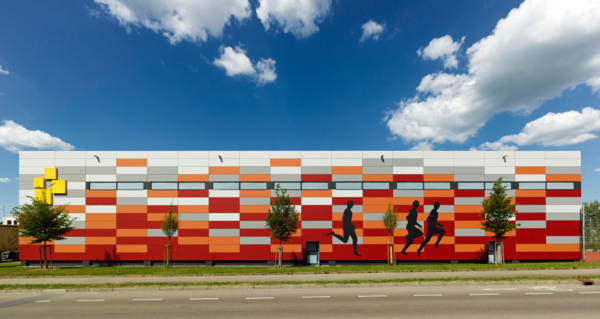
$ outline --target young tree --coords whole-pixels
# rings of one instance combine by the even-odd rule
[[[272,237],[280,240],[280,245],[278,248],[278,268],[282,268],[282,251],[283,253],[282,241],[289,241],[292,235],[296,233],[297,229],[297,224],[300,217],[287,193],[286,189],[282,189],[278,183],[276,186],[276,194],[277,198],[272,203],[267,216],[265,228],[269,230]]]
[[[47,258],[47,248],[49,242],[67,239],[63,236],[74,229],[71,225],[75,218],[69,216],[66,205],[54,207],[53,205],[46,203],[45,190],[42,198],[38,199],[27,195],[32,201],[21,206],[13,208],[11,212],[19,226],[15,231],[22,237],[31,239],[30,244],[43,244],[43,260],[44,264],[42,267],[42,254],[40,250],[40,264],[41,268],[48,269]]]
[[[180,224],[179,213],[173,213],[173,206],[171,203],[169,211],[161,220],[161,226],[162,232],[166,235],[168,242],[165,247],[164,262],[164,266],[168,269],[172,262],[172,249],[170,244],[170,240],[177,232],[179,228]]]
[[[485,231],[494,233],[494,239],[501,242],[505,237],[506,233],[514,230],[521,224],[513,224],[508,220],[515,217],[517,212],[515,208],[517,204],[511,204],[512,198],[510,197],[506,197],[506,186],[502,186],[502,177],[500,177],[494,184],[489,197],[485,198],[482,202],[483,209],[481,215],[479,216],[484,217],[484,222],[481,223],[482,227]],[[495,264],[498,264],[498,246],[495,242]],[[503,250],[502,252],[501,260],[503,264]]]
[[[392,237],[394,231],[397,227],[399,215],[396,210],[392,208],[391,202],[390,202],[387,210],[381,218],[383,222],[385,228],[389,235],[390,239],[388,250],[388,264],[395,265],[395,256],[394,243]]]

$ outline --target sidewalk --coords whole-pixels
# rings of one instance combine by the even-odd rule
[[[511,270],[489,271],[470,271],[426,272],[365,273],[327,274],[305,274],[239,275],[207,276],[156,276],[134,277],[124,276],[72,277],[60,277],[10,278],[0,279],[0,284],[87,284],[110,283],[177,283],[182,282],[201,283],[224,282],[276,282],[295,281],[299,282],[316,281],[369,280],[414,279],[459,278],[507,278],[529,276],[527,277],[560,276],[570,277],[579,276],[600,276],[600,269],[570,269],[568,270]]]

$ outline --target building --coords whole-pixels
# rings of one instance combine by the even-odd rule
[[[278,244],[263,227],[276,183],[287,189],[301,216],[300,228],[292,240],[284,244],[284,259],[303,262],[307,243],[318,248],[321,262],[385,261],[389,238],[380,219],[390,203],[400,214],[400,225],[394,235],[397,261],[452,261],[471,262],[487,259],[486,242],[493,239],[480,228],[480,205],[495,180],[502,176],[509,194],[518,203],[516,221],[520,226],[505,239],[505,257],[507,261],[534,260],[578,260],[580,256],[581,152],[510,151],[488,152],[456,151],[137,151],[74,151],[70,152],[24,151],[20,153],[20,205],[30,200],[25,196],[43,196],[44,187],[48,198],[55,205],[68,204],[69,213],[77,219],[67,240],[56,242],[52,247],[54,260],[93,263],[113,261],[149,264],[162,260],[166,240],[160,229],[160,221],[171,205],[180,214],[182,222],[177,236],[173,240],[175,261],[192,263],[270,261]],[[417,254],[424,236],[414,238],[414,243],[401,255],[409,234],[416,234],[406,220],[415,200],[419,203],[415,215],[425,235],[429,232],[426,220],[439,201],[438,221],[446,232],[436,248],[437,235]],[[20,258],[25,264],[39,260],[37,247],[21,241]],[[349,201],[353,202],[348,217],[352,220],[341,221]],[[330,233],[346,234],[346,244]],[[356,236],[357,254],[354,254],[352,230]]]
[[[4,216],[2,221],[2,225],[17,225],[16,219],[13,217],[8,217]]]

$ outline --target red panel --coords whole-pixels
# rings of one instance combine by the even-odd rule
[[[116,245],[86,245],[86,254],[89,253],[100,253],[104,254],[105,253],[116,254]]]
[[[453,197],[449,197],[435,198],[428,197],[424,198],[424,205],[433,205],[436,203],[434,202],[439,202],[441,206],[442,205],[454,205],[454,199]]]
[[[116,229],[86,229],[85,232],[87,237],[116,237]]]
[[[168,213],[170,208],[170,206],[168,205],[158,205],[154,206],[147,206],[147,212],[150,213]],[[173,205],[173,212],[176,213],[178,212],[178,207],[177,205]]]
[[[411,175],[405,174],[394,174],[393,177],[393,181],[398,182],[422,182],[425,180],[424,179],[423,175],[417,175],[409,174]]]
[[[353,201],[354,205],[363,205],[363,198],[359,197],[358,198],[354,197],[355,198],[347,197],[333,197],[332,200],[332,204],[335,205],[347,205],[348,200],[349,201]]]
[[[486,194],[485,190],[456,190],[454,191],[455,197],[484,197],[487,195]]]
[[[117,213],[116,215],[117,219],[117,222],[122,221],[128,222],[127,221],[131,222],[135,221],[136,222],[146,222],[147,220],[147,214],[133,213]]]
[[[243,221],[265,221],[268,214],[269,213],[240,213],[240,220]]]
[[[534,237],[528,236],[521,236],[516,238],[516,240],[518,244],[546,244],[546,237],[544,236],[538,236]]]
[[[270,232],[266,229],[240,229],[240,236],[247,237],[267,236],[270,236]]]
[[[331,221],[333,217],[331,212],[307,212],[304,207],[310,207],[308,206],[303,206],[302,219],[304,221]]]
[[[209,207],[209,213],[239,213],[240,209],[239,205],[233,206],[235,205],[219,205],[215,206],[211,205]]]
[[[120,245],[146,245],[148,241],[147,242],[147,237],[117,237],[117,244]]]
[[[327,230],[321,229],[302,229],[302,236],[305,237],[325,237],[328,232]],[[329,237],[331,236],[326,236]]]
[[[177,234],[181,237],[208,237],[209,231],[208,229],[179,229]]]
[[[147,238],[147,242],[149,246],[154,245],[167,245],[167,238],[165,237],[145,237]],[[178,242],[178,238],[176,237],[172,237],[170,241],[170,244],[176,246]]]
[[[398,212],[401,213],[406,213],[410,211],[413,207],[412,205],[393,205],[393,209]],[[424,213],[424,207],[425,206],[421,205],[417,208],[417,212],[420,213]]]
[[[117,221],[116,225],[118,230],[119,229],[144,229],[149,227],[150,222],[132,221]],[[160,221],[158,222],[158,227],[156,228],[160,228]]]
[[[523,236],[543,236],[545,239],[546,233],[546,229],[528,229],[520,228],[516,230],[516,237],[519,238]]]
[[[179,254],[180,260],[187,261],[209,260],[209,256],[208,252],[204,253],[196,252],[190,253],[186,253],[180,252]]]
[[[293,205],[302,205],[302,202],[301,197],[290,197],[290,201],[291,200]],[[276,197],[272,197],[271,199],[271,203],[275,203],[273,202],[278,198]]]
[[[393,197],[393,190],[363,190],[363,197]]]
[[[161,253],[160,257],[155,259],[149,259],[147,253],[120,253],[120,260],[133,260],[137,261],[144,260],[162,260],[163,258]]]
[[[238,221],[209,221],[209,229],[239,229],[240,227],[240,222]]]
[[[456,260],[471,260],[476,261],[487,260],[487,252],[481,251],[479,252],[455,252]],[[483,245],[481,249],[484,249]]]
[[[178,193],[178,197],[208,197],[209,191],[207,190],[179,190]]]
[[[116,198],[110,198],[92,197],[88,197],[90,198],[86,198],[86,205],[116,205]]]
[[[546,228],[548,229],[552,229],[552,228],[556,229],[563,228],[580,229],[581,227],[581,222],[579,221],[547,221],[546,224]]]
[[[240,201],[238,197],[233,198],[227,197],[229,198],[220,198],[213,197],[209,198],[209,205],[214,206],[238,206],[240,205]]]
[[[240,256],[239,253],[209,253],[209,259],[212,260],[240,260]]]
[[[480,216],[479,217],[480,213],[456,213],[454,214],[455,218],[454,217],[455,221],[483,221],[484,219],[485,218]]]
[[[516,259],[521,260],[536,260],[547,259],[546,252],[517,252],[516,255]]]
[[[580,258],[580,253],[578,252],[547,252],[547,259],[556,260],[579,260]]]
[[[546,198],[544,197],[517,197],[516,199],[515,197],[515,202],[520,205],[545,205],[546,203]]]
[[[580,236],[581,234],[581,229],[579,228],[567,228],[561,229],[551,228],[546,230],[547,237],[548,236]]]
[[[179,246],[180,250],[180,254],[181,252],[196,253],[208,253],[209,251],[209,245],[181,245]]]
[[[450,253],[448,252],[454,253],[454,245],[452,244],[440,244],[438,250],[434,244],[435,242],[433,239],[437,238],[435,237],[424,247],[424,252],[429,254],[438,252],[439,253]]]
[[[86,259],[85,254],[86,253],[54,253],[53,251],[53,260],[63,260],[67,261],[70,260],[79,261],[84,260]]]
[[[581,191],[582,190],[579,189],[575,190],[546,190],[546,197],[581,197]]]
[[[161,229],[161,222],[159,221],[148,221],[147,224],[147,228],[150,229]]]
[[[463,236],[465,237],[460,236],[462,237],[455,237],[455,244],[486,244],[487,241],[485,237]]]
[[[75,229],[70,232],[64,235],[64,237],[85,237],[86,235],[86,230],[84,229]]]
[[[517,222],[520,221],[529,221],[542,220],[546,220],[546,214],[544,213],[517,213],[516,216]]]
[[[389,237],[389,233],[384,229],[363,229],[363,236],[367,237],[368,236],[385,236]]]
[[[301,177],[301,181],[306,182],[327,182],[332,181],[332,175],[330,174],[302,174]]]
[[[240,245],[240,253],[270,253],[270,245]],[[285,253],[285,248],[284,251]]]
[[[303,205],[302,208],[302,216],[306,213],[327,213],[331,214],[332,212],[332,206],[330,205]]]

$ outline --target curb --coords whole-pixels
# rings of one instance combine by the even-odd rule
[[[491,286],[514,285],[564,285],[568,284],[585,285],[581,280],[563,280],[561,281],[506,281],[484,282],[421,282],[399,283],[365,284],[335,284],[277,285],[238,286],[202,286],[180,287],[149,287],[127,288],[93,288],[71,289],[5,290],[0,290],[0,294],[21,293],[55,294],[64,293],[99,292],[138,292],[149,291],[153,292],[162,291],[198,291],[221,290],[260,290],[283,289],[303,289],[326,288],[354,288],[377,287],[422,287],[451,286],[455,287],[462,286]]]

